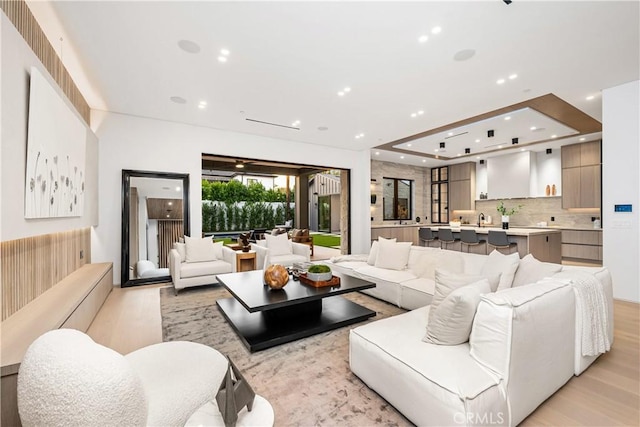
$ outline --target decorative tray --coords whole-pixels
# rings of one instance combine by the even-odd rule
[[[320,287],[331,287],[340,285],[340,278],[336,276],[332,276],[331,280],[323,281],[313,281],[307,278],[306,273],[301,273],[298,277],[301,283],[311,286],[319,288]]]

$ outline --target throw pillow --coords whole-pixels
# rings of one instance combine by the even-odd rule
[[[185,262],[186,260],[186,245],[185,243],[175,242],[173,248],[176,249],[180,257],[180,262]]]
[[[456,274],[439,268],[435,270],[435,290],[431,305],[432,312],[453,290],[479,281],[486,278],[490,285],[491,289],[497,288],[500,276],[485,277],[481,275]]]
[[[382,237],[379,237],[377,241],[373,241],[372,244],[367,262],[367,264],[372,265],[370,266],[375,266],[376,261],[378,253],[378,243],[381,241],[391,241],[396,242],[396,238],[390,239],[386,239]]]
[[[378,255],[375,262],[375,267],[396,270],[404,270],[407,266],[412,242],[398,242],[386,240],[379,241],[378,250]]]
[[[219,259],[216,255],[216,249],[210,237],[200,238],[185,236],[186,256],[186,262],[198,262],[213,261]],[[223,245],[220,241],[219,246]]]
[[[291,244],[286,234],[281,234],[276,236],[268,235],[265,236],[266,240],[266,245],[269,250],[269,255],[272,256],[285,255],[292,254],[292,249]]]
[[[493,288],[492,292],[510,288],[512,285],[515,274],[520,262],[519,253],[514,253],[509,255],[505,255],[494,249],[489,255],[482,269],[481,274],[486,277],[492,277],[500,274],[500,280],[497,285],[497,289]]]
[[[562,265],[542,262],[536,259],[530,253],[520,260],[519,265],[514,278],[512,287],[515,287],[534,283],[546,277],[549,277],[562,270]]]
[[[457,345],[468,341],[471,331],[474,317],[482,295],[491,292],[491,288],[488,279],[483,279],[479,281],[453,290],[440,304],[436,309],[431,308],[427,327],[427,331],[423,341],[435,344],[444,345]]]

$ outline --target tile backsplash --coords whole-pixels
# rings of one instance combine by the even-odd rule
[[[600,217],[600,209],[578,210],[568,210],[562,208],[562,197],[539,197],[537,198],[523,198],[505,199],[504,203],[507,208],[519,205],[523,205],[517,214],[510,216],[510,225],[517,226],[534,226],[540,222],[547,222],[548,226],[591,228],[593,227],[592,217]],[[487,200],[476,200],[476,207],[475,214],[462,214],[463,219],[473,224],[477,222],[477,217],[480,212],[491,216],[494,224],[500,224],[500,214],[495,210],[500,200],[492,199]],[[554,216],[554,222],[550,219]]]

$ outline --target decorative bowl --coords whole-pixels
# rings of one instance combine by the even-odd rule
[[[329,272],[321,273],[317,273],[307,272],[306,276],[309,280],[314,281],[326,281],[331,280],[332,276],[332,272],[331,271]]]

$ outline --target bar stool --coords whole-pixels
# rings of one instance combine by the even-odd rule
[[[420,245],[430,247],[430,244],[439,239],[433,233],[433,232],[431,228],[420,228],[419,231],[419,237]]]
[[[505,249],[507,249],[508,253],[512,253],[511,250],[514,246],[517,251],[517,243],[509,241],[508,237],[505,231],[489,230],[488,235],[488,243],[487,250],[490,246],[501,252]]]
[[[486,241],[483,239],[479,239],[477,234],[475,230],[469,229],[462,229],[460,234],[461,242],[461,252],[464,244],[467,248],[467,252],[471,252],[470,251],[471,246],[476,246],[485,244],[486,245]],[[485,248],[485,254],[486,252],[486,247]]]
[[[449,228],[439,228],[438,231],[438,238],[440,242],[440,246],[442,250],[443,246],[444,243],[444,249],[447,249],[449,244],[454,244],[460,240],[459,238],[455,238],[451,229]]]

